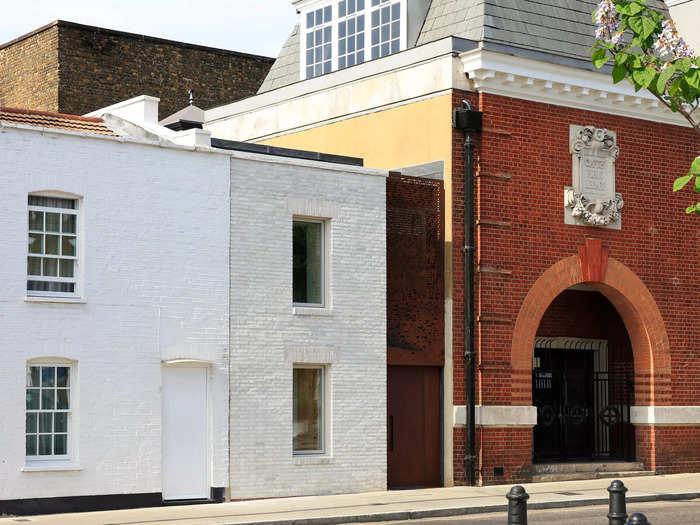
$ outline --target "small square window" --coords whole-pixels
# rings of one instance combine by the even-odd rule
[[[324,249],[324,222],[319,220],[305,219],[294,219],[293,224],[293,304],[301,306],[309,306],[324,307],[324,281],[325,275],[324,266],[325,262]]]
[[[324,368],[320,366],[306,366],[296,365],[293,370],[293,454],[319,454],[325,452],[324,431],[325,424],[324,417],[325,405]]]

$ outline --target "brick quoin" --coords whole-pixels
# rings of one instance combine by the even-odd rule
[[[484,130],[476,136],[476,175],[474,184],[476,227],[475,295],[477,368],[476,404],[493,405],[532,405],[532,353],[535,334],[596,338],[592,320],[578,322],[585,308],[601,308],[617,325],[607,335],[629,348],[620,350],[615,366],[635,368],[635,405],[700,405],[700,361],[696,345],[700,337],[700,268],[697,264],[700,242],[697,219],[683,213],[694,197],[690,192],[671,193],[671,182],[686,170],[700,149],[700,141],[689,128],[488,94],[453,91],[453,106],[458,108],[465,97],[483,112]],[[569,125],[591,125],[616,131],[620,155],[616,165],[616,191],[623,194],[622,230],[564,225],[563,190],[572,183],[572,159],[569,150]],[[530,428],[481,428],[476,432],[481,484],[529,480],[532,463],[532,433]],[[463,134],[455,130],[453,136],[452,206],[454,405],[464,405],[463,276],[461,247],[464,243]],[[696,426],[637,426],[637,459],[661,473],[700,471],[700,429]],[[454,470],[456,484],[464,484],[464,428],[455,428]],[[575,291],[559,295],[575,283],[588,283],[603,294],[586,304]],[[504,477],[494,477],[494,466],[504,466]]]

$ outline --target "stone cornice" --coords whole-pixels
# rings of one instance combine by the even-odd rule
[[[687,122],[679,115],[671,112],[666,108],[651,94],[644,91],[635,93],[633,87],[626,81],[614,84],[609,74],[600,73],[479,49],[460,54],[460,59],[474,91],[599,112],[675,125],[688,126]]]

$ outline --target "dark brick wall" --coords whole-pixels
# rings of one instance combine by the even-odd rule
[[[13,107],[56,112],[59,111],[58,98],[58,80],[59,76],[58,49],[59,34],[57,25],[22,39],[18,39],[0,49],[0,106]]]
[[[271,58],[239,53],[59,21],[0,50],[0,65],[4,65],[2,55],[14,57],[0,71],[2,85],[8,84],[6,78],[13,79],[14,88],[1,102],[6,105],[76,114],[82,114],[143,94],[161,98],[159,117],[163,118],[188,105],[188,89],[195,89],[195,105],[205,109],[229,103],[255,94],[272,64]]]

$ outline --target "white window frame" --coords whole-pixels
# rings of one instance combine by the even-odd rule
[[[321,230],[320,237],[321,245],[320,249],[321,257],[320,271],[321,299],[321,303],[305,303],[295,302],[292,297],[292,307],[323,309],[328,306],[328,284],[327,280],[328,272],[327,232],[328,228],[328,221],[323,219],[299,216],[294,216],[292,222],[292,227],[295,222],[316,223],[321,225]],[[292,294],[293,296],[293,274],[292,276]]]
[[[25,367],[25,376],[29,375],[30,367],[63,367],[69,369],[68,396],[69,409],[55,409],[48,411],[37,409],[26,409],[26,402],[24,409],[25,419],[24,438],[25,462],[26,466],[39,465],[44,465],[48,463],[61,464],[69,463],[75,459],[74,444],[76,440],[74,435],[77,428],[73,421],[77,396],[75,362],[58,360],[41,360],[29,360]],[[66,454],[62,455],[39,455],[39,416],[42,412],[61,413],[67,413],[67,433]],[[30,413],[37,413],[37,455],[26,455],[26,415]],[[29,387],[25,380],[24,390],[25,396]],[[39,395],[41,400],[41,388],[39,388]],[[52,436],[56,433],[52,431]]]
[[[305,80],[318,77],[306,77],[306,35],[308,31],[306,16],[308,12],[330,5],[332,9],[331,34],[331,72],[339,71],[338,36],[338,23],[345,19],[339,17],[339,0],[308,0],[297,7],[301,17],[299,27],[300,34],[299,47],[299,80]],[[365,10],[357,11],[354,16],[364,13],[365,17],[364,64],[372,61],[371,54],[371,12],[378,7],[371,7],[371,0],[365,0]],[[399,53],[407,49],[408,15],[408,0],[398,0],[400,4],[401,29]]]
[[[77,195],[60,192],[29,192],[26,197],[37,197],[56,198],[70,200],[75,202],[75,209],[31,205],[27,204],[27,218],[30,211],[49,213],[69,214],[76,216],[75,247],[75,256],[53,255],[30,253],[28,243],[26,249],[26,258],[25,293],[27,297],[48,298],[80,298],[82,293],[81,284],[81,277],[82,267],[81,263],[83,248],[83,224],[82,199]],[[57,259],[59,277],[30,275],[28,269],[28,257]],[[73,292],[27,290],[27,284],[29,280],[44,282],[60,282],[71,283],[75,286]],[[73,278],[60,277],[60,259],[74,260]],[[27,238],[30,233],[42,233],[45,244],[46,233],[45,228],[45,214],[44,217],[44,231],[31,230],[27,221]],[[59,243],[61,234],[59,231]]]
[[[312,364],[294,363],[292,370],[292,374],[295,369],[307,369],[320,370],[321,377],[320,380],[321,389],[319,402],[321,407],[319,411],[320,417],[319,432],[321,448],[317,450],[294,450],[293,439],[292,435],[292,450],[293,456],[316,456],[329,454],[327,428],[331,428],[328,423],[329,415],[328,390],[327,380],[328,374],[328,366],[320,364]],[[292,409],[292,432],[294,428],[294,415]],[[294,401],[292,397],[292,408]]]

